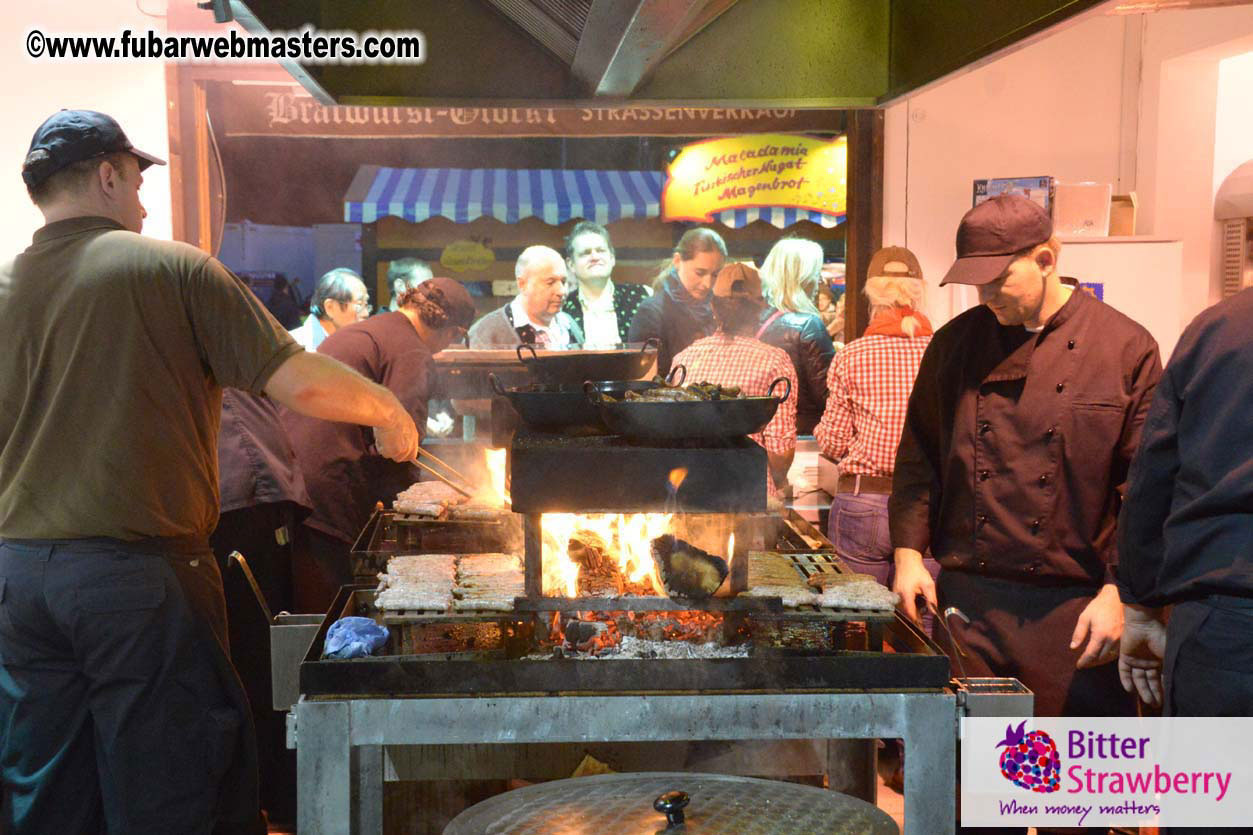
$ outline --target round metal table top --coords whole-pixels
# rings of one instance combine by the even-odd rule
[[[890,816],[867,802],[824,789],[771,780],[710,774],[657,772],[601,775],[552,781],[500,794],[464,810],[444,829],[444,835],[650,835],[667,831],[667,815],[654,809],[654,802],[667,792],[683,792],[691,799],[682,810],[686,819],[683,825],[669,831],[677,835],[896,835],[900,831]]]

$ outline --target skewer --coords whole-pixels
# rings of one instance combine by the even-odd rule
[[[420,460],[420,455],[412,459],[412,463],[432,474],[438,479],[459,493],[468,498],[472,498],[473,494],[455,483],[444,475],[429,465]]]

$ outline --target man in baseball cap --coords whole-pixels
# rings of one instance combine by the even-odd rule
[[[896,570],[895,586],[907,615],[916,616],[919,596],[940,612],[956,606],[970,622],[948,619],[969,676],[1016,676],[1035,693],[1035,715],[1134,716],[1135,702],[1122,690],[1115,665],[1123,621],[1113,574],[1117,563],[1115,536],[1119,498],[1161,368],[1156,343],[1144,328],[1058,275],[1058,246],[1047,211],[1019,195],[990,199],[966,213],[956,234],[957,258],[943,282],[976,285],[982,304],[961,314],[935,333],[923,356],[909,402],[894,469],[889,515]],[[929,549],[942,567],[937,580],[924,568],[923,553]]]
[[[120,126],[112,117],[95,111],[63,109],[49,117],[35,132],[22,167],[22,177],[29,189],[36,189],[51,176],[71,165],[115,152],[127,152],[135,157],[141,172],[152,164],[165,165],[165,161],[134,146]]]
[[[61,110],[51,116],[36,130],[23,163],[22,176],[32,200],[50,221],[86,215],[115,218],[126,230],[139,233],[147,214],[139,198],[143,170],[154,164],[165,165],[162,159],[135,148],[116,121],[105,114],[87,110]]]
[[[341,425],[370,426],[379,452],[394,461],[412,460],[421,440],[413,418],[395,394],[327,356],[303,350],[238,278],[216,259],[185,243],[142,236],[141,171],[160,160],[136,149],[113,119],[90,111],[60,111],[38,128],[22,164],[23,179],[45,222],[23,252],[0,262],[0,330],[11,350],[0,351],[0,562],[4,622],[0,635],[0,793],[0,828],[7,832],[228,832],[260,835],[266,831],[259,804],[257,747],[250,704],[231,665],[222,579],[208,541],[220,511],[218,449],[223,387],[233,387]]]
[[[1018,255],[1038,245],[1048,242],[1052,236],[1052,221],[1047,212],[1034,202],[1018,195],[1002,195],[983,202],[965,214],[958,229],[956,241],[957,259],[940,284],[952,283],[983,285],[996,280]]]
[[[963,284],[977,286],[980,302],[988,307],[1001,325],[1021,325],[1031,329],[1039,328],[1067,300],[1071,287],[1062,282],[1056,270],[1060,244],[1052,234],[1052,221],[1047,212],[1037,204],[1019,195],[1001,195],[980,204],[965,214],[958,229],[956,240],[957,259],[940,284]]]

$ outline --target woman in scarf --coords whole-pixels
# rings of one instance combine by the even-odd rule
[[[822,454],[838,462],[840,474],[828,521],[828,534],[838,553],[853,570],[873,576],[890,588],[895,564],[888,529],[888,505],[897,446],[901,436],[909,398],[921,359],[933,331],[928,319],[917,309],[923,294],[922,272],[914,254],[902,247],[888,247],[879,251],[871,260],[864,292],[868,296],[871,320],[863,336],[849,342],[832,362],[827,378],[829,393],[823,416],[815,432]],[[939,565],[929,557],[925,562],[934,577],[938,573]]]
[[[671,261],[657,278],[656,293],[637,308],[629,333],[629,342],[642,342],[653,337],[660,340],[656,372],[662,375],[669,374],[673,356],[700,338],[711,335],[716,329],[710,298],[714,281],[727,255],[726,245],[718,232],[698,226],[685,232],[676,246]]]

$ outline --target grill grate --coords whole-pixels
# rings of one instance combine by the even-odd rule
[[[750,555],[753,560],[784,560],[796,572],[799,586],[806,586],[811,577],[821,574],[848,574],[848,570],[836,554],[822,552],[808,553],[769,552]],[[892,622],[895,617],[894,610],[823,606],[811,604],[784,606],[781,617],[795,619],[818,619],[834,621]]]

